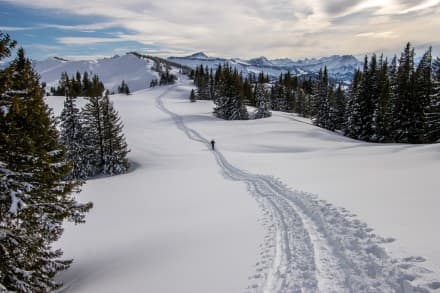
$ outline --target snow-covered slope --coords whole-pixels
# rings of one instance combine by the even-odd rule
[[[208,101],[190,103],[188,99],[191,83],[182,77],[176,85],[140,91],[130,96],[111,96],[123,120],[134,166],[130,173],[114,177],[88,180],[80,197],[96,203],[85,225],[67,227],[59,246],[75,261],[71,269],[59,276],[66,284],[66,292],[361,292],[440,292],[440,258],[438,224],[440,220],[438,191],[440,184],[436,177],[440,170],[440,145],[407,145],[362,143],[310,125],[310,121],[291,114],[275,113],[271,118],[248,121],[224,121],[212,117],[212,103]],[[49,104],[59,113],[64,98],[48,97]],[[216,141],[216,152],[209,150],[209,141],[213,137]]]
[[[345,55],[341,56],[337,55],[315,59],[316,58],[294,61],[288,58],[268,60],[265,56],[257,58],[246,60],[235,58],[230,59],[209,57],[205,54],[201,52],[185,57],[173,57],[167,58],[171,61],[194,68],[202,64],[214,69],[220,64],[227,62],[235,67],[245,75],[251,72],[257,73],[262,71],[273,77],[278,77],[280,73],[290,72],[297,75],[316,74],[322,68],[327,67],[330,77],[339,80],[350,82],[352,78],[353,74],[356,69],[361,67],[362,63],[353,56],[349,55]]]
[[[79,71],[82,75],[86,70],[90,74],[97,74],[104,83],[106,88],[112,91],[116,91],[123,79],[127,83],[131,91],[134,91],[147,88],[151,80],[158,78],[158,74],[151,69],[154,63],[152,60],[139,58],[130,53],[124,55],[90,61],[68,61],[57,58],[51,58],[41,61],[33,61],[34,68],[39,73],[42,82],[46,82],[48,90],[52,86],[56,86],[60,77],[62,72],[67,72],[70,76],[74,75]]]

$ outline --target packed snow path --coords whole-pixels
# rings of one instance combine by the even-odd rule
[[[267,216],[266,223],[268,232],[261,254],[261,259],[256,265],[256,273],[250,279],[249,292],[425,292],[437,288],[438,281],[427,284],[417,284],[418,277],[429,272],[417,266],[418,258],[409,258],[399,262],[388,256],[381,244],[392,241],[372,234],[372,230],[358,220],[345,209],[336,208],[327,202],[319,200],[316,196],[299,191],[292,191],[280,181],[270,176],[249,173],[230,164],[217,148],[212,152],[226,177],[246,183],[249,190],[259,203]],[[202,143],[210,149],[210,141],[184,123],[184,118],[166,108],[163,98],[179,85],[170,87],[155,99],[157,107],[171,117],[178,128],[186,134],[189,139]]]

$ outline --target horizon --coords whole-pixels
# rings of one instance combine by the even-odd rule
[[[37,3],[27,0],[0,0],[1,19],[0,30],[19,42],[31,59],[42,60],[56,56],[72,60],[93,60],[120,55],[133,51],[145,54],[163,57],[191,55],[195,52],[203,52],[211,57],[252,59],[264,56],[270,60],[284,58],[299,60],[326,57],[334,55],[352,55],[361,60],[366,55],[382,53],[386,56],[399,55],[407,42],[412,43],[419,57],[429,46],[433,46],[433,56],[440,56],[440,37],[436,30],[440,23],[440,0],[389,0],[385,1],[367,0],[334,0],[330,1],[316,0],[303,4],[293,0],[275,4],[265,0],[247,0],[240,3],[225,2],[207,5],[199,0],[184,2],[170,0],[164,1],[151,0],[148,4],[140,0],[132,0],[121,3],[116,1],[77,3],[67,1],[45,0]]]

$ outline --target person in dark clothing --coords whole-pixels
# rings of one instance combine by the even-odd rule
[[[212,150],[216,149],[215,148],[215,142],[216,141],[212,140],[211,141]]]

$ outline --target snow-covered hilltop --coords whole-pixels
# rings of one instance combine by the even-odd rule
[[[123,80],[127,83],[130,90],[135,91],[142,89],[148,88],[151,80],[159,78],[159,74],[153,69],[158,58],[150,56],[145,56],[134,53],[128,53],[121,56],[117,55],[110,58],[104,58],[96,60],[68,60],[63,58],[55,57],[40,61],[33,61],[34,67],[39,74],[41,82],[45,82],[47,89],[58,84],[62,72],[67,72],[70,77],[78,72],[83,73],[86,71],[90,74],[97,74],[104,83],[106,88],[115,92]],[[238,58],[225,58],[211,57],[202,52],[198,52],[189,56],[183,57],[169,57],[167,60],[179,65],[195,68],[201,64],[214,69],[220,64],[228,63],[244,74],[264,72],[275,78],[288,71],[295,75],[305,75],[316,74],[322,67],[327,66],[330,76],[336,80],[341,80],[346,82],[350,82],[355,69],[361,67],[361,62],[351,55],[347,55],[341,56],[337,55],[315,59],[316,58],[294,61],[287,58],[270,60],[263,56],[257,58],[246,60]]]
[[[354,71],[362,66],[362,62],[351,55],[335,55],[327,57],[307,59],[294,61],[288,58],[276,59],[270,60],[263,56],[247,60],[236,58],[226,58],[210,57],[202,52],[198,52],[189,56],[183,57],[169,57],[168,60],[194,68],[202,64],[211,68],[215,68],[220,64],[227,62],[234,67],[241,71],[246,75],[252,72],[264,72],[274,77],[278,77],[280,73],[284,73],[289,71],[293,74],[302,75],[316,74],[322,68],[326,65],[330,76],[335,79],[350,82],[353,75]]]
[[[70,61],[57,57],[48,59],[41,61],[33,61],[34,67],[41,77],[40,80],[46,83],[48,89],[52,86],[56,86],[60,77],[62,72],[67,72],[70,77],[78,72],[83,73],[87,71],[90,74],[97,74],[103,82],[106,88],[112,91],[116,91],[123,79],[127,84],[131,91],[134,91],[147,88],[152,80],[160,78],[158,73],[151,69],[154,65],[154,61],[147,58],[140,58],[132,54],[126,54],[121,56],[117,55],[113,57],[95,60],[75,61]]]

